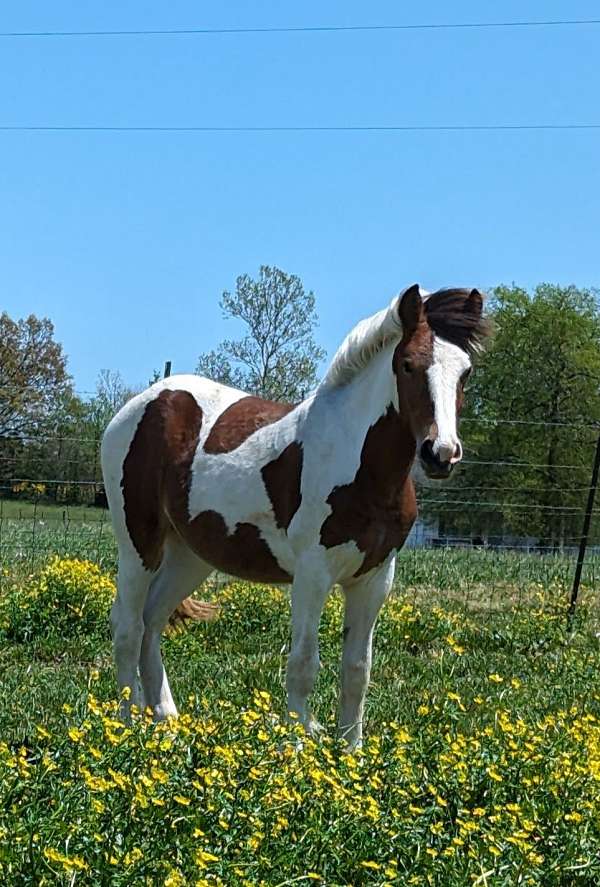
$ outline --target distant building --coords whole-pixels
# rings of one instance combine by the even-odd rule
[[[419,517],[414,524],[408,537],[405,543],[405,547],[412,548],[433,547],[439,535],[439,522],[438,518],[427,518],[423,519]]]

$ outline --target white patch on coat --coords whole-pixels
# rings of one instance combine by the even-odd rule
[[[433,444],[433,451],[442,463],[459,461],[462,455],[462,449],[458,438],[456,404],[459,381],[461,376],[471,365],[468,355],[458,346],[436,336],[433,343],[433,364],[427,371],[428,384],[434,407],[434,417],[437,428],[437,435]]]
[[[201,438],[192,464],[192,479],[189,498],[190,520],[208,508],[222,515],[231,534],[238,523],[250,523],[256,526],[281,567],[291,575],[295,574],[297,559],[311,548],[319,549],[317,560],[325,559],[327,572],[334,582],[351,577],[361,566],[364,556],[353,541],[327,550],[320,545],[320,529],[332,510],[326,499],[334,488],[352,482],[359,468],[363,444],[368,430],[382,416],[381,404],[397,403],[397,391],[392,367],[393,345],[380,351],[352,385],[330,390],[320,390],[282,418],[257,430],[231,452],[212,454],[204,452],[203,443],[224,408],[215,395],[208,410],[204,399],[198,398],[203,414]],[[259,470],[278,457],[293,440],[302,444],[301,503],[287,530],[276,526],[272,505]],[[225,389],[227,405],[233,401],[233,389]]]
[[[329,368],[319,388],[329,388],[345,385],[352,381],[359,372],[367,366],[375,355],[391,343],[398,343],[402,336],[402,325],[397,311],[404,291],[393,299],[388,307],[361,321],[350,331],[336,352]]]

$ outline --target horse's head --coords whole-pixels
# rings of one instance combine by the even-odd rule
[[[429,478],[446,479],[462,457],[462,448],[457,431],[457,419],[463,403],[464,387],[471,370],[471,355],[477,350],[487,329],[482,316],[483,298],[477,290],[450,289],[423,296],[418,285],[413,285],[399,297],[397,309],[402,329],[402,338],[394,353],[393,363],[401,415],[406,416],[415,439],[420,463]]]

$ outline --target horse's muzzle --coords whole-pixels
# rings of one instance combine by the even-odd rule
[[[449,478],[455,464],[451,461],[442,462],[433,450],[433,443],[430,439],[426,439],[421,446],[419,453],[420,463],[428,478],[441,480]]]

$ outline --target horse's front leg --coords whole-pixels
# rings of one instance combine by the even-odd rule
[[[286,681],[288,700],[288,712],[296,714],[309,734],[314,734],[319,728],[318,722],[314,721],[308,703],[308,698],[313,688],[320,664],[318,638],[319,626],[322,610],[330,589],[330,580],[327,571],[310,564],[300,562],[296,568],[291,595],[292,629],[291,649],[288,659]]]
[[[392,557],[377,571],[343,588],[345,600],[344,637],[342,664],[339,730],[341,738],[345,739],[351,749],[359,747],[362,742],[363,718],[364,703],[370,676],[372,653],[372,640],[375,623],[380,610],[390,591],[393,582],[396,558]]]

